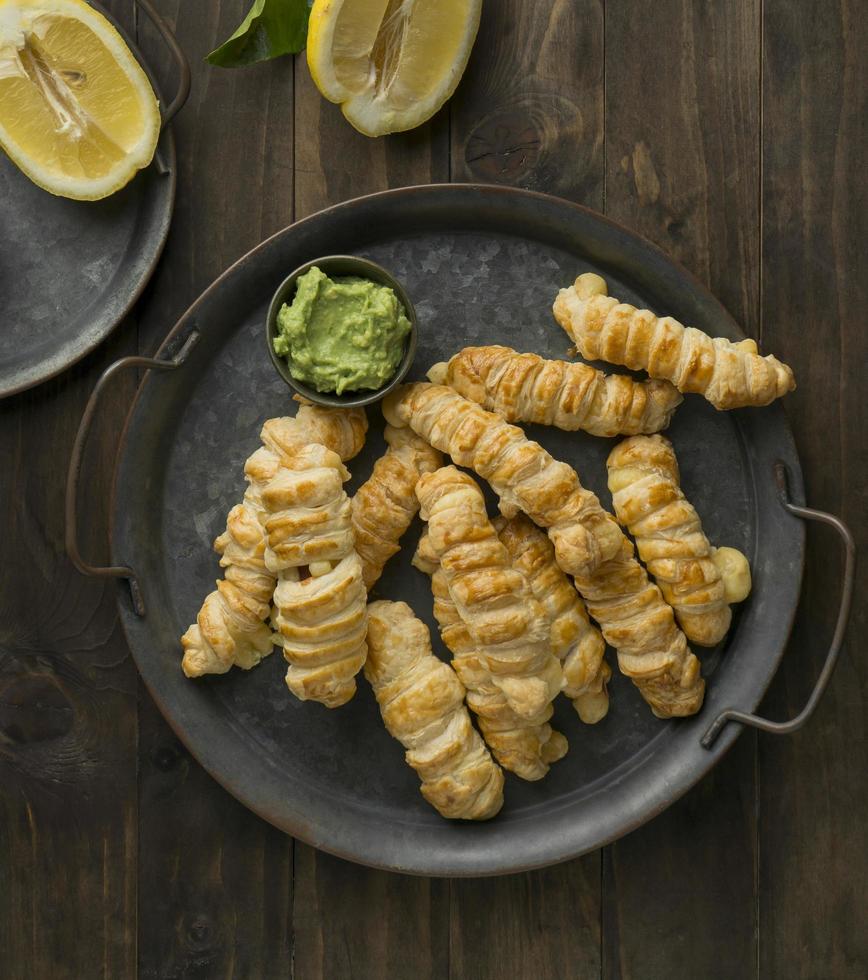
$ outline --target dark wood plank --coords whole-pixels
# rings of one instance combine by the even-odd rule
[[[580,859],[539,871],[490,879],[465,879],[452,881],[450,977],[458,978],[596,978],[600,976],[601,921],[600,910],[600,851]]]
[[[453,179],[503,183],[556,194],[599,209],[603,208],[604,168],[603,145],[603,20],[601,7],[592,0],[553,0],[532,4],[514,0],[484,5],[479,35],[465,77],[451,103],[451,154]],[[450,922],[451,976],[458,978],[541,977],[596,977],[600,975],[601,856],[600,851],[559,867],[505,878],[453,881]]]
[[[390,980],[396,976],[423,980],[438,980],[448,975],[449,952],[447,926],[449,881],[419,878],[371,870],[318,852],[307,846],[297,845],[293,918],[296,947],[293,976],[301,979],[351,977],[355,980]]]
[[[83,578],[65,557],[63,499],[66,464],[77,425],[97,376],[111,361],[135,350],[135,324],[125,324],[103,348],[65,376],[3,403],[0,413],[0,497],[8,502],[0,518],[7,561],[0,572],[0,731],[0,909],[0,977],[28,978],[37,976],[78,977],[95,970],[120,978],[135,975],[136,794],[135,773],[136,719],[136,676],[117,622],[114,585]],[[108,558],[106,517],[112,466],[121,420],[135,383],[123,378],[104,396],[85,459],[86,482],[80,505],[80,541],[83,554],[98,564]]]
[[[594,0],[547,0],[531,4],[515,0],[485,4],[477,41],[464,79],[451,103],[452,137],[452,178],[514,185],[554,194],[602,209],[604,180],[603,151],[603,23],[601,6]]]
[[[301,218],[327,207],[359,196],[395,187],[448,180],[448,115],[445,109],[428,123],[412,131],[374,140],[357,132],[346,122],[339,107],[322,98],[311,80],[304,55],[296,59],[295,81],[296,103],[295,126],[295,200],[297,217]]]
[[[665,0],[655,3],[610,3],[606,13],[606,212],[652,239],[703,278],[750,332],[758,323],[758,265],[759,7],[756,2],[716,4]],[[604,976],[610,978],[705,977],[748,977],[756,973],[754,764],[755,737],[748,733],[712,775],[658,819],[611,847],[604,866]]]
[[[0,976],[7,980],[93,976],[134,977],[136,922],[136,675],[117,621],[114,584],[83,578],[65,555],[63,506],[67,461],[81,414],[96,379],[109,363],[136,350],[137,324],[132,316],[93,354],[58,378],[0,404],[0,500],[0,527],[6,559],[0,572],[0,917]],[[134,377],[119,378],[101,402],[86,455],[79,529],[82,553],[97,564],[108,559],[107,517],[112,468],[121,421],[135,385]],[[105,5],[132,35],[132,0],[113,0]]]
[[[296,842],[295,892],[293,920],[296,939],[295,976],[300,980],[339,977],[367,978],[391,976],[444,977],[448,944],[448,890],[443,882],[380,872],[349,864]],[[359,195],[398,186],[447,180],[448,174],[447,121],[445,112],[415,132],[375,140],[359,135],[345,121],[338,108],[321,98],[312,83],[303,57],[296,60],[296,210],[299,218],[319,209]]]
[[[794,367],[799,387],[786,401],[799,446],[810,505],[842,515],[856,535],[863,559],[868,545],[865,489],[868,484],[868,414],[860,377],[868,360],[865,301],[868,290],[868,214],[865,201],[865,161],[868,156],[868,89],[864,53],[868,39],[864,5],[853,2],[791,4],[769,0],[764,5],[763,94],[762,346],[783,356]],[[863,814],[868,810],[868,741],[864,735],[868,690],[864,651],[868,639],[867,572],[864,559],[859,575],[852,624],[839,667],[815,717],[803,731],[789,738],[760,737],[760,972],[762,976],[860,978],[868,975],[868,932],[865,928],[867,845]],[[808,530],[808,563],[800,611],[788,652],[763,709],[774,718],[790,717],[802,708],[816,677],[831,635],[840,585],[841,550],[832,532],[814,527]]]
[[[140,711],[139,785],[140,796],[139,975],[144,978],[289,976],[291,968],[292,841],[238,804],[187,755],[142,689]],[[208,284],[243,253],[293,220],[293,65],[289,58],[248,69],[226,70],[209,67],[203,60],[207,52],[236,28],[246,9],[242,0],[217,4],[182,4],[174,0],[162,0],[156,5],[174,27],[193,69],[191,100],[174,123],[179,159],[177,204],[171,233],[159,270],[140,305],[142,351],[154,351],[177,318]],[[166,58],[158,40],[142,20],[139,27],[143,47],[152,59]]]

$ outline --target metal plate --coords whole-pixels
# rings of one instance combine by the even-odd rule
[[[122,190],[100,202],[75,201],[53,196],[35,185],[0,151],[0,309],[3,315],[0,336],[0,398],[22,391],[58,374],[92,351],[125,317],[152,274],[167,237],[175,199],[175,148],[171,130],[163,131],[158,150],[166,172],[161,172],[155,160]],[[155,78],[116,20],[100,8],[123,36],[159,94]]]
[[[467,343],[497,342],[562,357],[569,343],[549,312],[556,290],[586,269],[601,272],[615,295],[733,339],[743,336],[724,310],[695,280],[650,244],[595,213],[547,196],[501,188],[456,185],[413,188],[367,197],[318,214],[274,236],[233,266],[187,312],[164,345],[164,356],[176,352],[194,329],[202,335],[180,370],[146,376],[130,415],[117,471],[113,516],[113,560],[137,572],[148,612],[135,616],[124,584],[118,593],[121,618],[139,669],[161,710],[193,754],[233,794],[272,823],[312,844],[358,862],[413,873],[463,875],[503,873],[565,860],[618,837],[661,811],[709,770],[735,740],[738,726],[729,726],[710,752],[700,746],[700,736],[721,706],[756,707],[781,658],[800,590],[804,540],[802,523],[785,512],[776,497],[771,466],[778,458],[787,463],[794,499],[802,501],[801,473],[795,447],[781,406],[719,414],[701,399],[688,396],[671,427],[687,493],[696,504],[712,540],[741,548],[751,557],[754,593],[738,612],[724,648],[701,654],[709,691],[701,715],[683,721],[658,722],[630,683],[615,672],[609,717],[595,727],[582,726],[569,703],[559,698],[555,724],[570,738],[570,752],[543,781],[528,784],[508,775],[504,810],[490,823],[471,825],[445,822],[424,803],[399,745],[384,731],[372,693],[363,679],[356,699],[337,711],[298,702],[286,692],[279,653],[254,670],[191,682],[181,675],[179,639],[219,572],[210,544],[243,490],[242,463],[257,444],[257,429],[268,416],[293,413],[286,388],[270,363],[260,335],[269,299],[287,272],[317,254],[353,252],[383,264],[405,283],[419,315],[419,349],[412,377]],[[529,431],[557,457],[571,462],[608,506],[604,461],[613,441],[533,427]],[[409,565],[420,527],[416,523],[375,590],[382,597],[404,599],[433,627],[429,581]],[[356,487],[383,449],[379,411],[370,411],[371,429],[366,448],[350,465]]]

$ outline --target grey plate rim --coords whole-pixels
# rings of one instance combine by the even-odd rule
[[[0,360],[0,399],[12,397],[57,377],[98,348],[129,314],[152,277],[166,244],[174,211],[177,187],[177,164],[175,143],[171,124],[162,128],[156,153],[162,153],[167,169],[166,174],[158,175],[158,184],[163,187],[163,194],[154,194],[154,210],[162,201],[162,214],[155,232],[150,238],[151,255],[140,276],[130,282],[126,294],[121,301],[95,330],[89,330],[85,342],[76,342],[79,338],[73,337],[66,343],[60,345],[48,359],[33,365],[17,368],[7,374]],[[145,72],[162,106],[164,102],[163,94],[154,74],[138,47],[112,13],[100,4],[91,0],[92,4],[118,31]],[[143,174],[157,165],[153,159],[149,166],[136,174],[131,181],[140,180]],[[116,283],[114,278],[105,290]],[[128,264],[126,257],[122,264]]]
[[[198,762],[231,794],[254,812],[288,834],[337,857],[382,870],[434,877],[482,877],[527,871],[563,862],[613,842],[655,817],[687,792],[725,756],[743,730],[740,724],[728,724],[710,750],[701,747],[699,740],[714,714],[731,704],[715,703],[712,685],[703,710],[692,718],[661,723],[681,726],[680,746],[690,757],[673,772],[654,758],[645,768],[648,791],[637,804],[590,839],[579,832],[532,851],[532,856],[523,858],[514,852],[494,856],[460,853],[445,856],[424,852],[418,842],[402,838],[378,847],[349,845],[330,828],[325,832],[299,811],[274,782],[273,764],[260,765],[255,778],[243,765],[251,765],[231,739],[222,740],[216,752],[203,719],[180,718],[165,698],[167,678],[149,668],[142,624],[134,612],[126,585],[118,583],[117,597],[120,620],[131,651],[147,689],[170,726]],[[337,219],[362,208],[416,200],[431,205],[433,210],[448,210],[450,195],[468,195],[479,199],[480,206],[508,201],[510,205],[546,208],[572,214],[574,221],[595,223],[614,239],[629,242],[670,276],[687,284],[701,301],[736,338],[746,336],[723,306],[694,275],[646,238],[592,209],[543,193],[500,185],[468,183],[416,185],[361,196],[315,213],[274,234],[233,263],[187,309],[163,341],[156,356],[169,357],[177,352],[197,326],[197,312],[250,262],[258,259],[282,237],[295,234],[311,223]],[[786,599],[773,624],[774,649],[765,648],[749,684],[741,682],[737,708],[751,712],[758,706],[781,662],[797,610],[804,570],[805,530],[802,522],[790,517],[795,558],[789,578],[776,584]],[[147,372],[136,392],[122,432],[113,479],[110,510],[111,557],[114,563],[126,563],[117,535],[120,478],[138,408],[156,379],[155,372]],[[775,455],[787,465],[792,501],[804,505],[803,476],[792,432],[780,402],[760,411],[784,440]]]

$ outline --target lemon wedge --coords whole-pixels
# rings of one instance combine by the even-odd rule
[[[160,119],[157,101],[148,79],[120,35],[107,19],[81,0],[0,0],[0,146],[31,180],[53,194],[81,200],[100,200],[121,188],[152,159],[159,135]]]
[[[340,104],[345,117],[357,129],[370,137],[415,128],[436,113],[454,91],[464,71],[479,25],[482,0],[314,0],[310,17],[307,56],[312,77],[323,97]]]

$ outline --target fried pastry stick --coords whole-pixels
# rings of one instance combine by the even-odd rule
[[[455,672],[432,653],[428,629],[414,614],[406,603],[380,600],[368,606],[368,656],[365,666],[365,676],[372,685],[386,729],[406,748],[406,761],[420,775],[422,796],[444,817],[451,819],[482,820],[491,818],[501,809],[503,802],[503,774],[472,724],[464,703],[465,689]]]
[[[681,490],[678,465],[672,444],[661,435],[632,437],[615,446],[607,461],[609,486],[618,520],[627,527],[635,540],[640,557],[659,586],[665,599],[674,610],[677,621],[690,642],[712,647],[723,639],[731,622],[730,603],[742,601],[751,590],[750,567],[744,554],[732,548],[713,548],[704,534],[699,516]]]
[[[398,427],[408,426],[437,449],[449,454],[455,463],[472,469],[487,480],[500,498],[500,511],[509,518],[521,509],[547,530],[562,568],[570,574],[589,574],[597,565],[618,553],[622,535],[614,519],[603,510],[596,495],[582,486],[575,471],[565,463],[557,461],[537,443],[528,440],[521,429],[508,423],[499,415],[487,411],[448,387],[423,383],[400,386],[386,398],[383,409],[388,422]]]
[[[646,571],[635,558],[632,544],[623,536],[620,554],[602,565],[590,576],[574,578],[575,584],[586,603],[589,613],[599,625],[606,641],[617,650],[619,670],[632,680],[657,717],[665,718],[692,715],[698,711],[703,701],[705,685],[700,673],[699,661],[687,646],[686,638],[676,625],[672,609],[663,599],[658,587],[649,581]]]
[[[277,576],[265,564],[266,537],[261,521],[262,508],[261,487],[273,476],[288,453],[310,442],[319,442],[330,447],[346,460],[359,453],[364,441],[368,422],[363,409],[341,410],[302,405],[295,417],[274,418],[266,421],[261,432],[262,447],[250,457],[245,467],[248,486],[243,501],[229,512],[226,529],[215,541],[214,546],[221,556],[220,564],[225,570],[223,579],[217,582],[217,590],[209,594],[197,616],[182,638],[183,655],[182,668],[189,678],[211,673],[224,673],[234,666],[250,669],[272,650],[273,631],[266,625]]]
[[[428,520],[428,538],[446,578],[451,595],[495,686],[502,691],[511,709],[524,718],[535,717],[560,691],[563,679],[560,663],[551,652],[548,640],[548,624],[541,606],[534,598],[521,572],[513,568],[509,555],[488,518],[481,490],[469,475],[450,465],[420,478],[416,490],[423,520]]]
[[[606,686],[612,672],[604,659],[605,643],[599,630],[590,622],[583,601],[572,584],[556,563],[553,547],[545,534],[523,513],[508,520],[501,517],[494,521],[498,536],[507,549],[514,567],[522,572],[534,596],[542,605],[550,626],[550,640],[552,651],[562,663],[564,679],[563,690],[583,722],[594,725],[608,713],[609,698]]]
[[[639,310],[608,295],[606,281],[594,274],[588,273],[578,277],[572,287],[560,290],[553,306],[555,318],[575,343],[582,356],[590,360],[603,360],[637,370],[646,370],[652,378],[670,381],[680,392],[701,394],[719,410],[766,405],[796,388],[792,369],[771,355],[760,357],[755,341],[748,339],[736,344],[724,338],[713,338],[670,317],[659,318],[649,310]]]
[[[684,398],[668,381],[650,380],[638,381],[627,375],[607,374],[586,364],[546,359],[532,353],[519,353],[508,346],[466,347],[453,356],[448,363],[435,364],[427,374],[432,383],[447,385],[481,406],[502,416],[509,422],[525,422],[551,425],[567,431],[582,430],[601,437],[656,432],[668,426],[675,409]]]
[[[352,698],[356,690],[356,675],[366,661],[366,592],[362,575],[362,562],[354,547],[350,503],[342,484],[349,476],[338,455],[320,444],[313,443],[287,454],[277,472],[260,492],[265,514],[263,525],[267,538],[265,565],[279,575],[275,590],[273,622],[288,665],[286,683],[292,693],[301,700],[314,700],[334,709]]]
[[[500,765],[525,780],[534,781],[544,777],[553,763],[565,755],[568,748],[567,739],[549,725],[554,710],[550,702],[533,718],[521,717],[511,709],[503,693],[495,684],[450,595],[445,575],[439,566],[437,555],[428,546],[427,533],[420,542],[412,564],[430,576],[434,600],[434,613],[444,643],[453,656],[452,665],[466,689],[467,705],[476,716],[485,741]]]
[[[442,465],[442,454],[433,448],[407,428],[397,429],[387,424],[384,434],[388,447],[386,453],[375,463],[370,477],[357,491],[352,500],[352,522],[356,549],[361,557],[366,588],[370,590],[379,578],[387,561],[399,551],[399,542],[420,507],[414,489],[422,474],[432,472]]]

